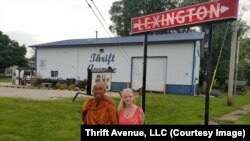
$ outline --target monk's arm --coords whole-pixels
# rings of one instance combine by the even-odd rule
[[[110,116],[109,114],[110,120],[112,125],[114,125],[118,124],[117,119],[117,115],[115,107],[116,106],[110,105],[109,110],[109,112]]]

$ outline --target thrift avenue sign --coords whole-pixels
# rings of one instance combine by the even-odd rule
[[[143,16],[137,17],[131,19],[131,34],[141,33],[144,32],[162,29],[178,27],[182,26],[193,25],[214,21],[218,21],[233,20],[237,19],[238,9],[238,0],[215,0],[208,2],[175,9],[161,12]]]

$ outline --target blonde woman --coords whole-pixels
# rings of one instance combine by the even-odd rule
[[[133,92],[133,90],[129,88],[125,88],[127,89],[123,89],[123,90],[121,93],[121,97],[120,102],[117,109],[118,117],[118,124],[121,125],[140,125],[144,124],[144,122],[145,116],[143,111],[141,107],[136,105],[135,102]]]

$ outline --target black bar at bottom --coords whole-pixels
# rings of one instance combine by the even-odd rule
[[[81,141],[92,141],[100,139],[102,140],[115,139],[122,139],[120,140],[129,139],[138,141],[153,140],[164,140],[168,139],[173,140],[177,140],[184,139],[182,140],[191,139],[220,140],[226,139],[228,141],[234,140],[249,141],[250,139],[250,125],[128,125],[124,126],[120,125],[81,125]]]

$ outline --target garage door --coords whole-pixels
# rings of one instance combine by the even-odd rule
[[[146,90],[157,91],[165,91],[166,78],[167,68],[167,57],[151,57],[147,59],[147,65],[146,86]],[[132,88],[136,90],[142,87],[143,73],[143,58],[132,58],[132,81],[131,79]]]

